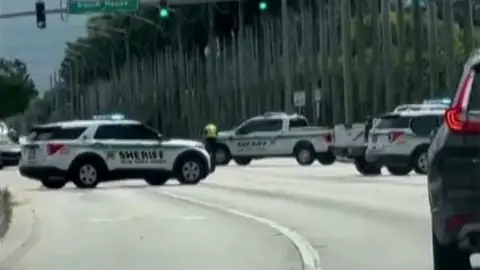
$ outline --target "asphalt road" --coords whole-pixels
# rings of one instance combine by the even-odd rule
[[[295,247],[290,240],[267,226],[223,212],[181,201],[158,193],[143,184],[133,185],[127,182],[104,185],[97,189],[88,191],[78,190],[71,186],[59,191],[49,191],[38,188],[38,184],[23,179],[14,171],[2,171],[0,175],[0,181],[9,185],[20,197],[21,203],[27,203],[33,207],[38,220],[34,234],[26,244],[32,247],[17,255],[18,259],[9,259],[8,265],[0,265],[0,269],[17,270],[80,270],[103,269],[128,270],[136,269],[149,270],[167,269],[184,270],[200,269],[219,270],[294,270],[302,268],[300,257]]]
[[[59,191],[43,191],[34,183],[22,179],[13,171],[0,173],[0,179],[26,194],[41,220],[40,236],[38,242],[21,261],[24,270],[51,269],[69,269],[105,268],[130,269],[140,266],[145,270],[160,266],[172,269],[263,269],[301,269],[299,256],[292,244],[283,236],[261,224],[226,213],[182,201],[184,199],[210,203],[224,209],[237,210],[274,221],[302,235],[319,253],[323,270],[368,270],[372,269],[393,270],[431,270],[431,238],[426,185],[426,177],[413,174],[406,177],[383,176],[366,178],[358,175],[351,164],[337,164],[326,167],[318,164],[308,167],[300,167],[291,160],[255,161],[248,167],[231,166],[219,168],[214,175],[198,186],[179,186],[174,183],[163,187],[146,187],[142,181],[104,184],[94,191],[79,191],[72,187]]]

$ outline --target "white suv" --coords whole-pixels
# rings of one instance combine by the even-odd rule
[[[405,175],[411,172],[412,168],[418,174],[427,174],[427,151],[429,147],[431,134],[442,122],[445,109],[438,109],[440,110],[399,111],[385,114],[377,117],[379,119],[370,131],[368,138],[369,138],[365,155],[366,164],[378,168],[385,166],[390,173],[394,175]]]
[[[55,189],[61,188],[70,180],[79,188],[95,188],[100,182],[139,178],[144,179],[149,185],[162,185],[171,178],[175,178],[182,184],[196,184],[207,176],[213,169],[210,161],[210,157],[203,143],[191,140],[171,139],[164,139],[154,131],[139,122],[131,120],[74,120],[76,121],[60,122],[37,126],[31,130],[26,143],[22,145],[22,157],[20,161],[19,169],[22,176],[41,181],[45,187]]]

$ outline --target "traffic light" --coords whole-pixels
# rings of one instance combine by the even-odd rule
[[[43,0],[37,0],[37,1],[35,4],[36,20],[37,24],[37,28],[42,29],[46,28],[46,22],[45,3],[44,4]]]
[[[162,19],[167,19],[170,15],[170,11],[168,7],[167,1],[163,0],[160,1],[159,13],[159,17]]]
[[[258,7],[260,11],[264,11],[268,9],[268,4],[265,0],[261,0],[260,2],[259,0]]]

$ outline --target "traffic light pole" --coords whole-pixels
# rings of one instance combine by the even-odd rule
[[[232,0],[168,0],[168,5],[177,5],[198,4],[207,3],[224,2],[228,2]],[[19,17],[32,16],[36,15],[35,9],[30,11],[27,11],[11,13],[0,14],[0,19],[9,19]],[[44,14],[59,14],[68,13],[68,8],[54,8],[52,9],[46,9]],[[139,0],[142,5],[157,6],[159,1],[157,0]],[[242,1],[244,0],[239,0]]]
[[[290,112],[293,110],[292,101],[293,90],[292,89],[292,83],[290,75],[290,53],[289,30],[289,16],[288,9],[287,0],[281,0],[282,26],[282,36],[283,62],[283,66],[284,88],[285,86],[284,93],[284,97],[285,111]]]

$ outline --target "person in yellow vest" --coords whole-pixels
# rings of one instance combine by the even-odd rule
[[[211,123],[210,123],[206,125],[204,129],[204,138],[207,149],[211,154],[214,153],[215,143],[216,145],[216,140],[218,135],[218,131],[216,125]]]
[[[212,167],[211,172],[213,172],[215,168],[215,154],[217,142],[218,130],[216,125],[211,123],[210,123],[205,126],[204,131],[204,142],[207,150],[210,154]]]

